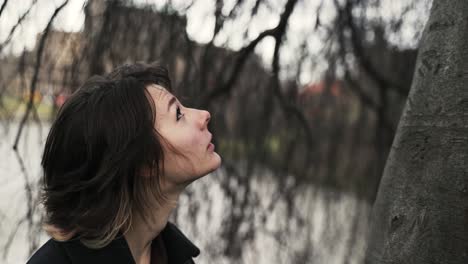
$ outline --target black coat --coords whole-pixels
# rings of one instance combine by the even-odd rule
[[[124,237],[120,234],[110,244],[100,249],[90,249],[83,245],[80,241],[76,239],[64,242],[60,242],[50,239],[33,254],[27,263],[30,264],[84,264],[102,263],[123,264],[135,263],[132,254]],[[189,264],[194,263],[192,258],[200,255],[200,250],[173,224],[168,222],[166,226],[161,233],[168,259],[169,264]]]

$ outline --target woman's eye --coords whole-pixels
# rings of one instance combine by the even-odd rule
[[[178,107],[177,105],[176,115],[176,119],[177,121],[185,114],[181,114],[180,109],[179,105]],[[179,116],[180,114],[180,118]]]

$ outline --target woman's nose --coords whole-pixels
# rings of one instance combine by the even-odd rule
[[[203,129],[207,128],[209,122],[211,118],[211,114],[207,111],[205,110],[201,110],[202,112],[202,120],[201,124],[202,124],[201,128]]]

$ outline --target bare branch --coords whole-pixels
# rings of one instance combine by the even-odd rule
[[[10,42],[16,30],[27,16],[29,14],[33,7],[37,2],[37,0],[34,0],[29,7],[18,20],[16,24],[12,27],[9,33],[9,34],[3,43],[0,44],[0,53],[6,45]],[[6,2],[5,0],[4,5]],[[3,5],[2,8],[4,7]]]
[[[4,0],[4,2],[3,2],[1,7],[0,8],[0,18],[1,16],[1,15],[3,12],[5,8],[7,3],[8,3],[8,0]]]
[[[24,217],[18,221],[18,222],[16,226],[12,231],[8,237],[7,241],[4,246],[3,251],[3,256],[2,256],[5,261],[6,258],[8,253],[14,238],[15,238],[16,234],[20,227],[26,220],[28,218]]]
[[[380,87],[384,88],[389,88],[393,89],[400,94],[404,96],[408,96],[409,88],[383,76],[373,64],[371,60],[365,54],[361,41],[359,37],[359,33],[356,27],[352,13],[352,11],[354,4],[352,0],[348,0],[342,10],[336,0],[335,3],[336,6],[350,30],[351,34],[351,41],[355,56],[358,60],[363,68],[369,75]]]
[[[58,7],[55,10],[42,34],[36,56],[36,64],[34,69],[34,73],[32,79],[30,89],[29,99],[26,110],[22,119],[20,123],[13,147],[13,150],[17,150],[18,142],[25,124],[28,118],[30,112],[33,106],[34,93],[36,89],[36,85],[39,73],[39,68],[40,70],[42,56],[46,40],[51,27],[54,20],[61,10],[68,4],[69,0],[66,0]]]
[[[244,2],[244,0],[237,0],[235,4],[231,10],[228,15],[228,18],[232,19],[233,18],[236,16],[236,13],[240,7]]]
[[[273,59],[272,64],[274,82],[273,86],[273,90],[275,95],[279,101],[282,107],[285,112],[293,114],[300,122],[306,134],[306,138],[309,146],[311,147],[313,143],[312,138],[312,134],[307,120],[301,110],[298,109],[296,105],[287,102],[285,97],[282,93],[280,88],[279,75],[279,67],[280,49],[285,32],[286,32],[287,22],[289,18],[297,1],[293,1],[289,0],[286,5],[284,13],[282,15],[276,31],[274,35],[276,41],[275,46]]]
[[[252,9],[250,16],[252,18],[257,14],[260,4],[264,1],[262,0],[256,0],[254,7]]]
[[[206,107],[212,100],[222,95],[229,94],[232,88],[240,73],[242,68],[246,61],[248,57],[253,51],[259,42],[268,36],[273,36],[277,41],[281,38],[284,33],[289,18],[297,1],[298,0],[289,0],[285,5],[284,11],[281,16],[278,25],[274,28],[266,30],[261,33],[252,41],[245,47],[239,51],[239,56],[231,73],[227,81],[222,85],[218,88],[213,90],[206,96],[202,99],[201,104],[202,107]]]

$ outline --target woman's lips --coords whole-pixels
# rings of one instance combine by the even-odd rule
[[[215,145],[214,144],[210,142],[208,146],[207,145],[207,149],[212,150],[216,149],[215,148]]]

